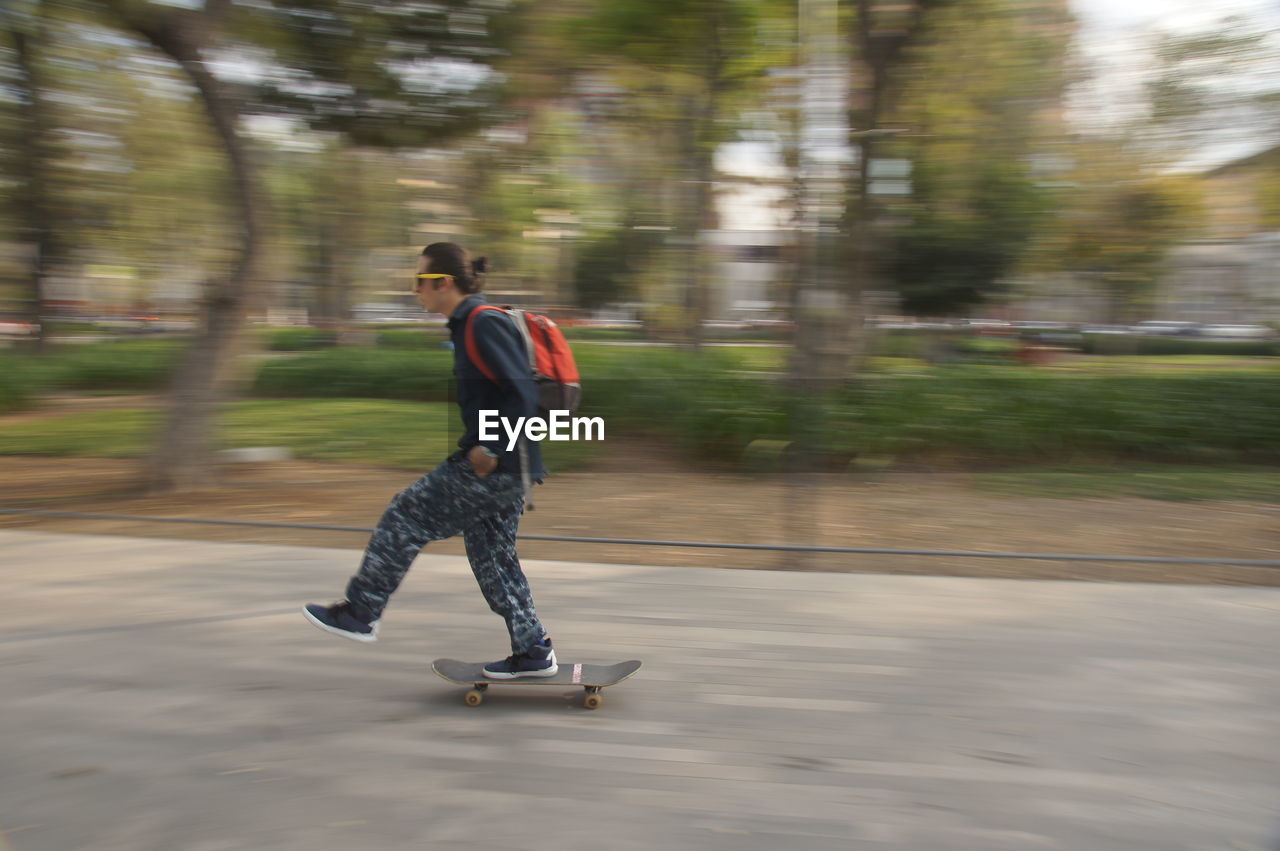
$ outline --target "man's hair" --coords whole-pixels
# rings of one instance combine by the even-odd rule
[[[471,260],[467,251],[457,244],[445,242],[429,244],[421,254],[431,259],[430,270],[434,273],[447,274],[453,277],[457,289],[464,293],[473,293],[481,290],[482,282],[479,277],[487,271],[487,258],[481,257]]]

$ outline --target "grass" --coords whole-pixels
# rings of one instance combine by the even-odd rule
[[[973,478],[975,487],[981,491],[1006,496],[1067,498],[1140,498],[1179,502],[1202,501],[1234,501],[1260,503],[1280,503],[1280,470],[1260,467],[1143,465],[1134,467],[1096,469],[1082,468],[1051,468],[980,474]]]
[[[155,412],[140,410],[121,410],[76,413],[18,423],[0,424],[0,455],[94,456],[116,458],[141,456],[153,447],[155,433],[159,420]]]
[[[357,463],[417,471],[428,469],[452,451],[456,432],[449,434],[456,412],[449,404],[356,399],[308,399],[300,400],[257,400],[234,403],[221,417],[221,446],[288,446],[297,458],[319,461]],[[974,474],[971,479],[976,490],[1003,496],[1035,498],[1139,498],[1170,501],[1236,501],[1258,503],[1280,503],[1280,473],[1273,467],[1231,465],[1215,466],[1143,464],[1121,466],[1060,466]],[[0,455],[18,454],[123,458],[140,457],[153,448],[155,432],[162,422],[163,412],[144,410],[110,410],[76,413],[0,425]],[[599,454],[600,444],[543,443],[549,468],[562,472],[584,465]]]
[[[296,457],[309,460],[357,463],[425,471],[453,451],[457,436],[456,407],[443,403],[416,403],[387,400],[344,399],[243,401],[231,405],[221,416],[220,443],[222,447],[288,446]],[[143,410],[113,410],[65,414],[20,423],[0,424],[0,455],[90,456],[120,458],[143,456],[153,448],[155,433],[163,421],[163,412]],[[543,443],[547,465],[553,470],[567,470],[581,465],[596,455],[599,446],[580,443]]]
[[[1046,371],[1101,375],[1132,374],[1150,375],[1159,374],[1183,375],[1201,372],[1219,373],[1236,371],[1253,373],[1280,372],[1280,360],[1264,357],[1238,357],[1227,355],[1135,355],[1089,356],[1071,354],[1052,361]],[[711,347],[714,355],[731,361],[742,371],[775,373],[786,371],[791,349],[781,346],[757,346],[733,345]],[[878,356],[870,359],[869,369],[871,373],[926,373],[937,370],[921,358],[901,356]],[[579,357],[590,357],[599,352],[630,352],[631,358],[643,358],[644,349],[628,349],[575,341],[572,348]],[[999,370],[1008,367],[1031,373],[1042,371],[1044,367],[1028,368],[1009,363],[969,364],[970,368]],[[1009,345],[1004,341],[994,341],[996,345],[991,351],[1002,352]],[[985,344],[992,341],[977,341]]]
[[[1057,362],[1051,367],[1056,370],[1068,370],[1100,374],[1133,373],[1146,375],[1159,374],[1175,374],[1237,372],[1271,372],[1280,374],[1280,362],[1273,358],[1258,357],[1246,358],[1218,355],[1132,355],[1107,357],[1089,356]]]

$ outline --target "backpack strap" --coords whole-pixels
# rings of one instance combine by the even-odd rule
[[[484,310],[497,310],[504,313],[501,308],[486,304],[476,305],[468,315],[467,321],[464,330],[465,349],[469,358],[488,379],[495,383],[499,383],[495,374],[480,355],[475,339],[473,324],[476,314]]]
[[[476,305],[468,315],[464,331],[465,347],[469,358],[486,377],[496,384],[500,383],[492,370],[480,355],[472,325],[476,314],[483,310],[496,310],[510,316],[525,346],[531,365],[535,364],[536,355],[533,340],[528,330],[523,311],[509,310],[486,304]],[[525,499],[525,508],[533,511],[532,484],[526,442],[522,439],[518,444],[522,483]]]
[[[482,304],[477,306],[469,313],[464,331],[465,347],[469,358],[491,382],[500,383],[496,375],[480,355],[472,326],[476,314],[483,310],[496,310],[507,315],[512,319],[513,325],[524,344],[531,371],[536,371],[536,348],[524,317],[525,311],[513,308],[502,308],[492,305]]]

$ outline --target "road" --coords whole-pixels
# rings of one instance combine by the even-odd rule
[[[420,848],[563,849],[1079,849],[1083,851],[1271,849],[1280,817],[1275,766],[1280,763],[1280,687],[1274,652],[1280,641],[1280,589],[864,575],[528,562],[536,597],[563,661],[645,660],[638,676],[604,693],[604,708],[583,710],[580,690],[494,688],[478,709],[463,705],[463,690],[431,675],[428,663],[437,655],[482,660],[505,656],[505,630],[483,603],[462,557],[423,554],[389,610],[377,645],[361,645],[320,633],[297,613],[302,602],[333,600],[359,555],[347,550],[60,534],[0,530],[6,625],[1,635],[0,847],[3,851]]]

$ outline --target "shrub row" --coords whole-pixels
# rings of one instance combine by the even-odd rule
[[[0,355],[0,414],[18,411],[30,406],[34,390],[37,385],[35,378],[22,368],[16,359]]]
[[[1280,340],[1220,340],[1189,337],[1148,337],[1125,335],[1080,334],[1065,330],[1030,332],[1030,339],[1077,349],[1086,354],[1171,355],[1223,355],[1243,357],[1280,356]],[[935,329],[915,330],[894,329],[880,332],[876,344],[877,356],[921,358],[930,355],[930,350],[946,347],[958,355],[995,355],[1017,348],[1018,339],[963,336],[964,332]],[[436,348],[445,340],[445,332],[439,327],[416,326],[407,328],[391,327],[368,332],[368,336],[381,348]],[[271,331],[267,347],[274,351],[310,351],[335,346],[337,336],[331,331],[312,328],[279,328]],[[564,330],[571,340],[596,341],[644,340],[644,332],[634,329],[581,328],[570,327]],[[755,331],[716,331],[708,334],[708,339],[746,341],[784,340],[784,336],[771,328]]]
[[[252,395],[276,398],[303,397],[332,398],[374,398],[428,401],[448,401],[452,371],[451,353],[445,351],[419,351],[340,348],[269,361],[263,364],[251,386]]]
[[[167,387],[176,364],[180,343],[164,340],[149,340],[66,346],[40,356],[5,353],[0,355],[0,412],[14,411],[27,406],[36,393],[54,390],[135,390],[141,392],[155,392]]]
[[[579,359],[586,392],[582,415],[605,416],[610,435],[649,432],[726,460],[737,460],[752,441],[790,441],[803,432],[828,452],[910,456],[937,453],[1018,461],[1107,456],[1161,459],[1280,460],[1280,378],[1266,373],[1193,374],[1182,376],[1100,376],[1030,372],[1013,368],[951,368],[923,376],[867,377],[820,401],[803,395],[810,407],[793,413],[786,388],[775,379],[740,374],[732,352],[711,349],[696,359],[674,349],[582,348]],[[343,349],[321,351],[264,362],[251,389],[262,397],[378,398],[442,402],[451,399],[451,355],[443,349]],[[177,346],[164,340],[74,347],[40,360],[7,354],[0,362],[0,410],[13,410],[28,400],[34,387],[162,390],[172,372]]]
[[[1239,340],[1205,339],[1190,337],[1140,337],[1121,335],[1106,335],[1084,334],[1079,349],[1086,354],[1124,354],[1157,356],[1166,355],[1220,355],[1242,357],[1280,357],[1280,341],[1270,340]]]
[[[417,326],[407,327],[391,326],[360,331],[355,335],[371,344],[385,348],[423,348],[438,347],[446,337],[443,329],[435,326]],[[336,347],[339,342],[339,335],[333,330],[307,327],[271,329],[267,334],[266,346],[270,351],[285,352],[298,352],[313,351]]]
[[[279,328],[270,330],[266,345],[270,351],[286,352],[311,351],[331,347],[337,344],[337,335],[331,330],[307,327]]]

